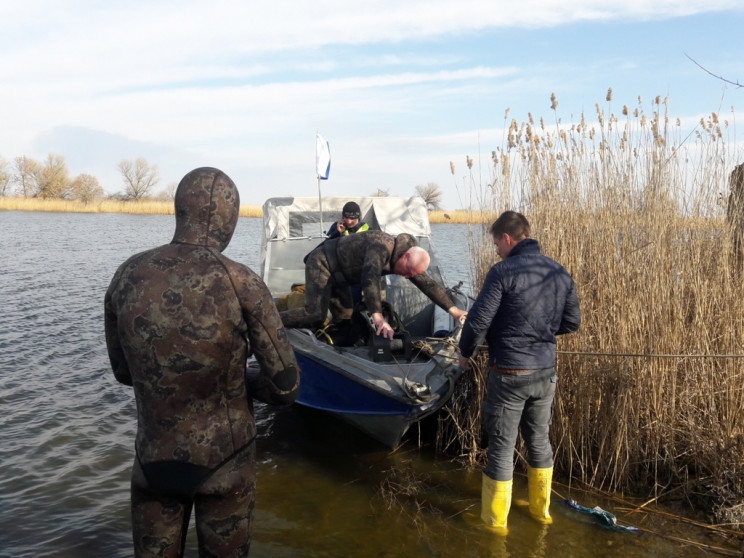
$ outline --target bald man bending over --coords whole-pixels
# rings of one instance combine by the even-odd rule
[[[281,312],[280,316],[285,327],[310,327],[322,324],[329,309],[336,320],[351,317],[352,305],[350,286],[361,285],[364,299],[375,326],[376,334],[391,340],[395,333],[382,314],[380,279],[383,275],[396,274],[407,278],[428,297],[457,320],[466,313],[455,305],[445,292],[426,272],[430,262],[429,254],[416,244],[415,238],[408,234],[392,235],[375,230],[328,240],[316,248],[307,256],[305,274],[306,286],[304,307]]]

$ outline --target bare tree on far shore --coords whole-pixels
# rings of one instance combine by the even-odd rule
[[[14,168],[15,172],[12,179],[13,182],[16,186],[17,192],[24,197],[33,197],[37,189],[38,176],[41,170],[41,165],[35,160],[29,157],[23,156],[14,158]]]
[[[50,153],[41,167],[37,177],[35,197],[51,199],[54,198],[64,198],[68,197],[70,182],[67,166],[64,157],[60,155]]]
[[[439,186],[435,183],[430,182],[425,185],[419,185],[415,186],[416,194],[424,200],[428,210],[437,210],[441,209],[441,204],[442,194]]]
[[[175,182],[170,182],[163,191],[157,194],[156,198],[165,201],[173,201],[175,198],[175,193],[177,189],[178,184]]]
[[[24,197],[29,197],[47,199],[65,199],[69,193],[70,181],[67,166],[63,156],[50,153],[42,164],[29,157],[23,156],[14,158],[14,173],[10,180],[16,187],[16,192]]]
[[[378,188],[375,193],[371,193],[371,197],[387,197],[391,194],[389,194],[389,189],[386,189]]]
[[[94,201],[104,198],[104,190],[100,185],[98,179],[91,175],[83,173],[75,178],[72,182],[69,189],[69,198],[76,199],[82,202],[86,205]]]
[[[157,165],[150,165],[145,158],[138,158],[135,160],[122,160],[118,166],[123,178],[125,188],[124,195],[126,199],[138,200],[147,196],[154,187],[159,182],[159,171]]]
[[[12,183],[12,176],[10,168],[8,162],[4,158],[0,157],[0,196],[4,197],[10,194],[10,187]]]

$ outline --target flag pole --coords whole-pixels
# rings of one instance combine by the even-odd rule
[[[330,172],[330,149],[329,144],[320,134],[316,132],[316,173],[318,181],[318,191],[321,235],[325,234],[325,230],[323,220],[322,200],[321,189],[321,180],[327,180]]]
[[[319,202],[320,224],[320,230],[321,236],[325,231],[323,220],[322,198],[321,193],[321,179],[318,175],[318,192]]]

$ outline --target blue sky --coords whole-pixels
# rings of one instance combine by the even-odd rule
[[[531,114],[553,121],[549,95],[556,92],[559,116],[564,123],[594,117],[594,103],[603,104],[608,87],[613,89],[613,107],[637,106],[639,94],[648,104],[655,95],[669,96],[670,115],[692,125],[711,112],[728,113],[744,101],[744,89],[720,81],[696,66],[686,54],[711,71],[735,82],[744,82],[744,5],[738,0],[669,0],[652,3],[632,0],[610,6],[603,0],[529,0],[520,2],[384,0],[369,2],[277,0],[258,3],[235,1],[29,1],[0,4],[0,156],[8,162],[23,154],[43,161],[49,152],[65,156],[72,177],[84,172],[95,175],[108,193],[123,190],[117,166],[120,160],[143,157],[160,168],[160,190],[197,166],[217,166],[237,182],[243,204],[259,204],[272,195],[318,196],[314,162],[316,131],[330,142],[332,162],[330,178],[322,183],[324,195],[366,196],[381,188],[393,195],[413,195],[416,184],[438,183],[447,209],[463,205],[455,185],[463,182],[466,155],[475,158],[478,174],[488,180],[490,152],[501,145],[505,110],[521,123]]]

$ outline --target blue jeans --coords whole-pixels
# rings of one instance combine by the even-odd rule
[[[557,377],[554,367],[523,375],[511,375],[491,370],[488,377],[487,394],[483,407],[484,422],[488,437],[487,465],[484,473],[495,481],[506,481],[513,479],[514,451],[520,428],[527,447],[527,463],[534,468],[544,468],[553,466],[553,456],[549,436],[549,429],[552,417]]]

